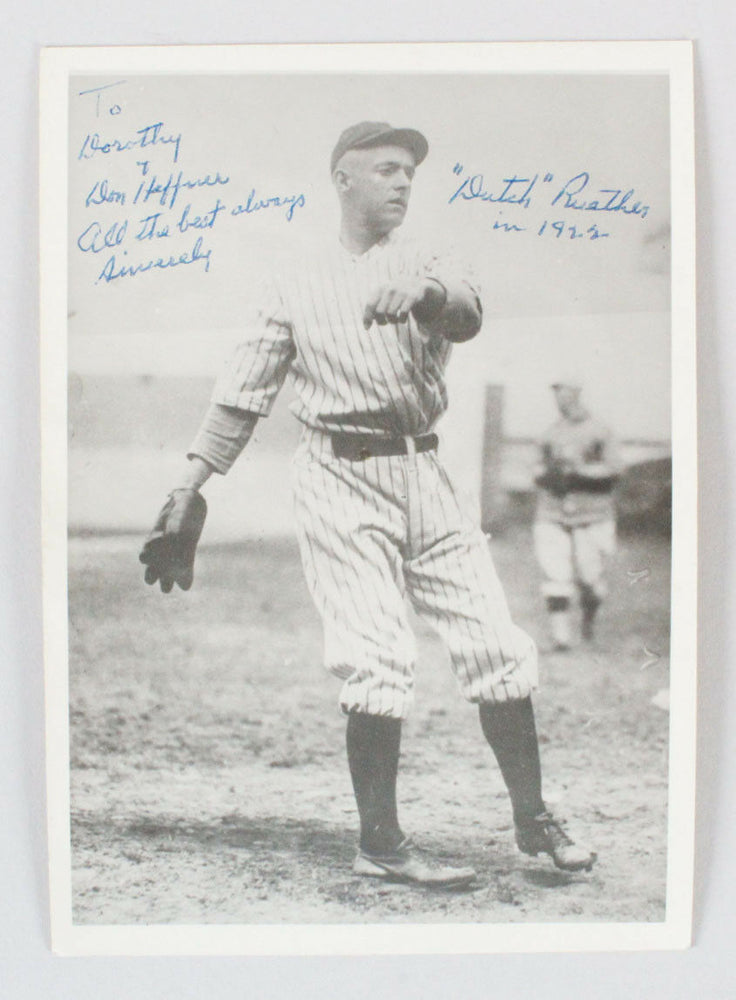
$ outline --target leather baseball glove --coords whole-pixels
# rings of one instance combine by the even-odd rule
[[[548,490],[556,497],[563,497],[571,488],[571,476],[569,470],[559,463],[549,462],[544,472],[535,479],[537,485]]]
[[[188,590],[192,586],[195,551],[205,522],[207,507],[204,497],[195,489],[183,488],[171,492],[159,514],[152,530],[145,542],[138,559],[146,566],[144,577],[146,584],[154,584],[159,580],[162,593],[169,593],[176,582],[182,590]]]

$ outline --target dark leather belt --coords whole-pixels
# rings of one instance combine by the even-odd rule
[[[406,439],[400,436],[385,436],[368,434],[334,433],[331,436],[333,452],[336,457],[355,461],[362,461],[372,457],[407,455],[408,451]],[[432,433],[412,438],[417,454],[436,449],[438,445],[438,438],[436,434]]]

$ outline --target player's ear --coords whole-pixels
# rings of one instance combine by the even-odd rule
[[[349,175],[345,170],[338,167],[333,174],[333,182],[339,194],[348,190],[350,186],[350,179]]]

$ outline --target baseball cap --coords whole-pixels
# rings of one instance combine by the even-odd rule
[[[569,388],[577,390],[582,390],[582,380],[576,375],[568,373],[559,377],[549,385],[552,389],[563,388]]]
[[[348,150],[356,148],[366,148],[384,145],[395,145],[409,150],[413,155],[418,166],[425,158],[428,151],[428,143],[425,137],[417,130],[406,128],[394,128],[386,122],[376,122],[364,121],[346,128],[340,136],[331,156],[330,168],[332,173],[340,159]]]

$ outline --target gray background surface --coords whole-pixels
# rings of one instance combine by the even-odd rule
[[[729,616],[734,590],[730,527],[734,406],[728,397],[736,362],[729,321],[734,319],[733,263],[732,110],[735,16],[730,0],[676,1],[645,6],[626,0],[608,9],[578,1],[543,6],[523,0],[510,7],[496,2],[455,5],[443,0],[430,5],[357,2],[339,9],[324,2],[276,2],[252,7],[214,0],[204,7],[183,8],[168,0],[152,5],[136,0],[104,10],[87,0],[62,5],[34,1],[12,6],[4,18],[4,156],[2,160],[2,327],[4,338],[1,399],[7,443],[2,525],[1,636],[4,685],[0,721],[4,821],[0,826],[1,884],[0,991],[7,997],[101,998],[358,997],[584,997],[727,998],[736,993],[736,972],[732,960],[734,774],[732,730],[733,680],[727,669],[734,648]],[[204,42],[596,39],[695,38],[698,146],[701,450],[701,671],[695,934],[695,948],[685,953],[349,959],[216,959],[198,958],[60,959],[49,954],[48,939],[43,747],[43,687],[40,620],[36,250],[36,108],[38,47],[47,44],[156,44]]]

